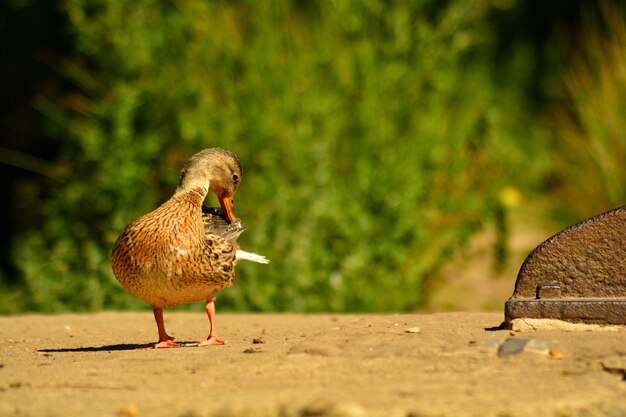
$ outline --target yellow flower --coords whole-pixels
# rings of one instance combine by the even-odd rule
[[[505,206],[509,208],[514,208],[518,206],[522,198],[520,191],[516,188],[512,186],[506,186],[500,190],[499,195],[499,199],[501,203]]]

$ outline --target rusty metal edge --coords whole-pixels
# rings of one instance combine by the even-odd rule
[[[515,297],[519,287],[524,279],[524,275],[528,265],[538,253],[543,252],[561,238],[577,230],[585,227],[590,224],[600,221],[608,217],[617,215],[622,212],[626,212],[626,205],[618,207],[592,217],[570,226],[551,236],[533,249],[523,262],[519,270],[514,287],[513,297]]]
[[[571,322],[580,323],[626,325],[626,298],[622,299],[551,299],[547,300],[541,299],[509,299],[505,304],[505,320],[503,324],[506,328],[510,328],[511,321],[518,318],[551,318]]]

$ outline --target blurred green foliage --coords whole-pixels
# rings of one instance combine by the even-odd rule
[[[550,135],[553,139],[550,153],[556,176],[555,196],[562,201],[562,205],[557,207],[557,214],[568,224],[603,212],[608,209],[626,204],[626,27],[623,9],[614,3],[602,2],[599,13],[590,13],[585,23],[584,35],[574,40],[578,44],[568,56],[569,64],[561,74],[562,81],[558,103],[549,114],[548,125],[552,130]]]
[[[24,185],[16,197],[41,209],[38,226],[14,240],[14,258],[22,278],[17,291],[5,292],[3,311],[35,310],[48,311],[138,307],[143,304],[121,289],[110,270],[109,253],[123,226],[166,200],[176,184],[180,167],[190,155],[205,147],[220,146],[236,151],[244,165],[244,179],[236,197],[236,212],[248,229],[240,240],[244,249],[264,254],[273,261],[267,266],[240,263],[237,283],[218,297],[219,309],[317,311],[407,311],[417,307],[425,300],[424,284],[451,254],[478,230],[493,222],[504,237],[506,209],[498,196],[503,187],[525,187],[540,182],[548,168],[541,138],[532,125],[524,94],[531,58],[525,49],[511,49],[505,64],[495,67],[495,34],[488,17],[502,1],[478,0],[453,2],[357,1],[138,1],[64,0],[62,4],[76,52],[58,69],[77,87],[70,93],[42,92],[35,103],[45,118],[47,133],[62,143],[53,178],[38,189]]]

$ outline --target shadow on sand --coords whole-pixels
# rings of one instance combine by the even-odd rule
[[[39,349],[36,352],[45,353],[67,353],[90,352],[122,351],[129,351],[141,349],[154,349],[155,343],[149,343],[147,344],[122,344],[108,345],[96,347],[59,348]],[[199,345],[198,342],[179,342],[180,344],[179,348],[190,347],[195,347]]]
[[[87,352],[94,352],[117,351],[127,351],[139,349],[143,349],[154,348],[154,343],[151,344],[122,344],[110,345],[95,347],[60,348],[38,349],[37,352],[44,353],[64,353]]]

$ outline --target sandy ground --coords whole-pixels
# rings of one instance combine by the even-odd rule
[[[574,332],[555,330],[523,331],[511,335],[508,331],[492,329],[500,324],[502,317],[499,313],[447,313],[400,315],[218,314],[220,334],[228,343],[222,346],[170,349],[137,349],[154,338],[156,331],[151,312],[0,316],[0,416],[186,416],[407,416],[626,416],[626,382],[623,375],[626,364],[626,330],[595,332]],[[165,312],[168,331],[181,341],[197,341],[207,336],[207,320],[201,313]],[[543,340],[552,350],[552,356],[530,351],[499,357],[496,344],[508,338]]]

